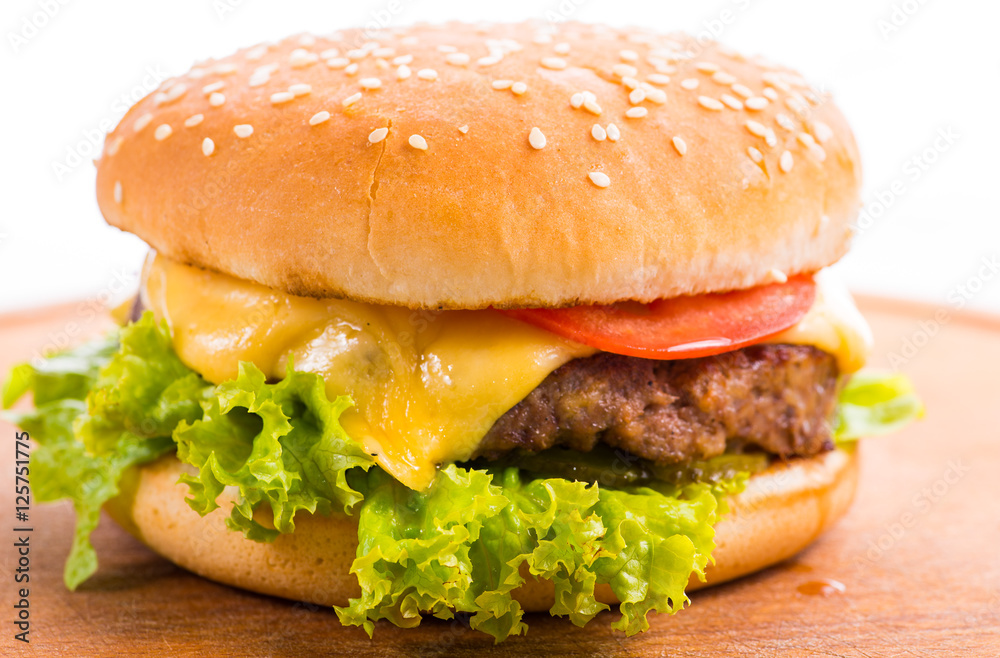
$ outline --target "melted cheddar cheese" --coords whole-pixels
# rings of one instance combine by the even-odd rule
[[[146,264],[142,294],[145,306],[170,325],[176,350],[182,361],[214,384],[237,377],[239,361],[251,361],[271,379],[283,378],[290,357],[296,370],[317,373],[325,379],[328,396],[350,395],[355,405],[340,417],[347,434],[362,444],[380,466],[409,488],[423,489],[435,478],[437,466],[469,458],[495,421],[541,383],[552,371],[569,361],[598,351],[488,310],[462,311],[422,311],[336,299],[319,299],[294,296],[258,284],[187,266],[154,254]],[[816,303],[801,323],[770,340],[813,345],[835,355],[843,372],[852,372],[862,365],[871,341],[867,327],[848,296],[827,282],[818,284]]]
[[[409,488],[424,489],[434,478],[437,466],[469,458],[494,422],[529,393],[552,371],[572,359],[593,354],[596,349],[563,339],[490,310],[434,312],[340,300],[292,296],[258,284],[182,265],[157,255],[146,264],[142,302],[159,318],[165,318],[173,333],[174,347],[182,361],[214,384],[237,377],[239,361],[251,361],[271,379],[283,378],[290,357],[296,370],[318,373],[325,379],[328,396],[349,395],[356,405],[340,417],[348,435],[362,443],[380,466]]]

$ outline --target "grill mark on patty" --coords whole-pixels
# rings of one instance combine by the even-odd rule
[[[694,359],[658,361],[605,353],[570,361],[552,373],[523,400],[497,420],[478,447],[476,455],[493,459],[515,449],[535,452],[556,446],[589,452],[599,441],[660,464],[708,458],[728,451],[762,450],[781,457],[814,455],[833,448],[831,423],[836,403],[838,371],[834,356],[810,346],[761,344],[713,356]]]

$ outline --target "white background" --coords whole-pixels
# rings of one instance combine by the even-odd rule
[[[961,305],[1000,313],[1000,277],[981,265],[983,258],[1000,258],[1000,32],[1000,3],[988,0],[846,0],[819,2],[796,0],[725,0],[718,2],[626,2],[622,0],[378,1],[174,0],[156,3],[121,0],[3,0],[0,12],[0,192],[0,312],[82,298],[119,288],[118,278],[135,276],[146,248],[138,239],[104,225],[95,203],[91,143],[102,143],[101,125],[112,126],[125,111],[130,94],[144,95],[158,76],[182,73],[200,58],[225,55],[242,46],[305,31],[324,33],[389,17],[393,26],[417,21],[550,19],[563,14],[578,20],[713,33],[724,42],[748,54],[759,53],[797,68],[816,84],[831,90],[854,127],[863,155],[869,216],[852,252],[838,267],[854,290],[921,299],[954,309]],[[934,142],[942,132],[954,137]],[[60,162],[70,171],[56,174]]]

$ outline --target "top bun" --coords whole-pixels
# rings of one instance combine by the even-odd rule
[[[639,300],[744,288],[827,266],[845,254],[859,201],[860,169],[856,144],[844,118],[829,99],[791,71],[690,37],[578,24],[450,25],[381,31],[344,31],[325,37],[299,36],[196,66],[135,105],[107,139],[97,172],[98,201],[108,223],[136,234],[170,258],[298,294],[428,308],[551,306]]]

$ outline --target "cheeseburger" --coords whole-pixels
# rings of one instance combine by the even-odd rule
[[[651,613],[676,612],[689,603],[686,592],[753,572],[796,554],[845,513],[855,493],[858,437],[893,430],[921,412],[905,378],[863,373],[870,333],[849,296],[822,271],[845,254],[859,204],[860,164],[851,130],[829,97],[786,68],[681,35],[579,24],[449,25],[288,38],[197,65],[136,104],[107,138],[97,169],[98,203],[109,224],[138,235],[151,246],[137,299],[121,312],[122,327],[105,338],[15,369],[3,392],[6,407],[31,392],[35,408],[16,417],[39,443],[31,465],[36,497],[72,500],[79,520],[64,579],[72,590],[98,568],[89,539],[102,510],[164,557],[206,578],[263,593],[333,606],[342,622],[371,630],[379,619],[404,627],[465,612],[472,627],[500,639],[526,631],[529,612],[547,611],[581,625],[613,606],[614,627],[630,635],[648,628]]]

